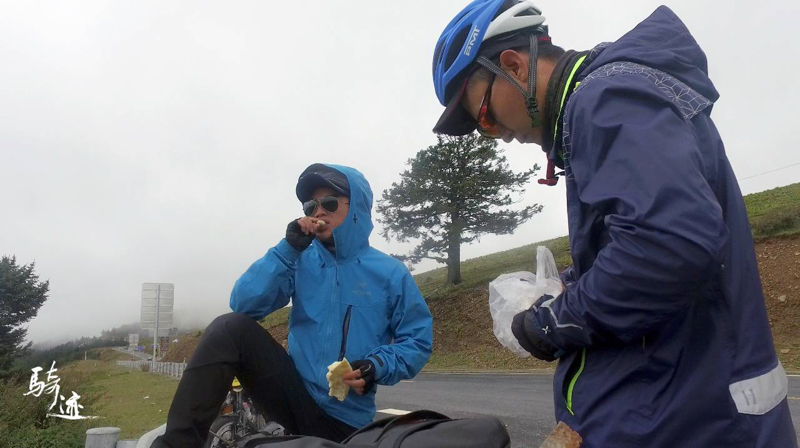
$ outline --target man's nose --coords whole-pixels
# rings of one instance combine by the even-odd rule
[[[327,214],[326,210],[320,205],[322,204],[317,204],[314,215],[315,218],[320,218],[326,216]]]

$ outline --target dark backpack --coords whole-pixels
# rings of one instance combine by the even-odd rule
[[[248,442],[245,448],[413,448],[508,448],[510,444],[510,437],[503,423],[495,417],[486,417],[466,419],[451,419],[444,415],[433,411],[416,411],[402,416],[383,419],[372,423],[358,430],[340,443],[314,437],[298,437],[264,438]]]

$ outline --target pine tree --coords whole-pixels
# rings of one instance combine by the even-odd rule
[[[19,266],[15,257],[3,256],[0,260],[0,376],[10,371],[15,360],[29,353],[31,343],[24,344],[27,333],[27,329],[20,326],[34,318],[48,297],[49,287],[49,281],[40,282],[38,276],[35,272],[35,263]]]
[[[415,263],[426,257],[448,265],[447,284],[457,284],[461,282],[460,263],[461,245],[478,239],[485,234],[508,234],[541,210],[543,206],[535,204],[514,211],[508,207],[514,203],[512,194],[522,192],[526,184],[539,168],[535,166],[531,169],[517,174],[510,170],[496,140],[483,138],[474,133],[463,137],[437,136],[438,143],[419,152],[408,162],[409,168],[400,174],[401,180],[384,191],[377,207],[381,216],[378,220],[385,228],[380,234],[388,240],[393,237],[403,242],[413,239],[421,240],[409,255],[398,257]]]

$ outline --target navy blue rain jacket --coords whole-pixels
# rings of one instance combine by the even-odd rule
[[[234,312],[243,312],[256,319],[260,319],[292,302],[289,324],[288,351],[308,391],[320,407],[330,415],[354,427],[361,427],[372,422],[375,414],[375,390],[361,396],[352,391],[342,403],[328,395],[327,366],[336,361],[339,355],[343,337],[347,338],[345,358],[351,361],[370,358],[376,366],[376,383],[383,385],[392,385],[416,375],[428,361],[432,348],[432,316],[410,273],[403,263],[369,246],[368,238],[373,228],[371,219],[372,191],[364,176],[355,169],[336,165],[328,165],[347,175],[351,193],[349,211],[343,223],[332,232],[337,252],[335,256],[316,239],[309,248],[300,253],[284,239],[247,270],[236,283],[231,294],[230,305]],[[348,309],[351,309],[349,332],[343,336],[343,322]]]
[[[562,351],[553,383],[557,420],[566,422],[584,437],[587,447],[797,447],[787,402],[787,377],[774,352],[750,229],[742,195],[710,115],[713,103],[719,96],[707,74],[706,56],[674,12],[663,6],[618,41],[596,47],[585,60],[562,115],[561,133],[549,157],[565,164],[571,250],[574,263],[573,277],[565,291],[547,306],[527,312],[525,327]]]

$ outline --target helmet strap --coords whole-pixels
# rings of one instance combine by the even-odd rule
[[[496,75],[501,77],[517,88],[523,96],[525,103],[528,115],[531,121],[532,128],[540,127],[542,123],[539,109],[536,97],[536,76],[538,53],[538,37],[534,34],[530,34],[530,51],[527,90],[520,85],[517,81],[496,64],[484,56],[479,56],[476,62]]]
[[[529,72],[528,77],[528,91],[530,92],[530,96],[526,100],[526,106],[528,114],[531,120],[532,128],[535,128],[541,126],[541,121],[540,112],[538,107],[538,103],[536,99],[536,83],[538,52],[538,37],[531,33],[530,38]]]

